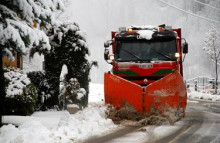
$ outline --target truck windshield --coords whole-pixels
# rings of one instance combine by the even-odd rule
[[[136,40],[128,41],[126,40],[116,41],[115,55],[115,59],[118,61],[124,62],[131,61],[140,61],[144,62],[154,61],[175,61],[175,54],[177,51],[176,41],[174,38],[173,40],[165,41],[156,41]]]

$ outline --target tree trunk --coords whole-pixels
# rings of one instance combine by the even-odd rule
[[[3,56],[2,49],[0,46],[0,84],[1,82],[0,86],[1,84],[0,89],[0,128],[2,125],[2,117],[3,113],[4,109],[3,111],[4,106],[4,102],[6,94],[5,91],[5,85],[4,74],[3,67],[3,63],[2,58],[3,60],[2,54]]]

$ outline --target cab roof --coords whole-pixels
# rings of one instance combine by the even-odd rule
[[[151,28],[145,27],[131,27],[133,28],[128,28],[128,30],[118,32],[115,37],[117,41],[118,40],[136,40],[134,39],[141,40],[169,40],[176,39],[176,33],[170,29],[166,29],[158,27],[149,27]]]

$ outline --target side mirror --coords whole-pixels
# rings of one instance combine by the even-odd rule
[[[183,44],[183,53],[186,54],[188,53],[188,43],[186,42],[184,43]]]
[[[113,44],[113,40],[109,40],[104,43],[104,47],[106,48]]]
[[[109,53],[109,49],[105,49],[104,54],[104,59],[107,60],[108,60]]]

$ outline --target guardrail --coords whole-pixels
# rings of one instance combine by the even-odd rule
[[[186,80],[185,81],[186,87],[191,89],[195,89],[194,90],[199,92],[202,91],[215,89],[214,88],[215,79],[207,76],[198,76],[198,77]],[[217,82],[219,83],[218,86],[220,83],[220,81]]]

